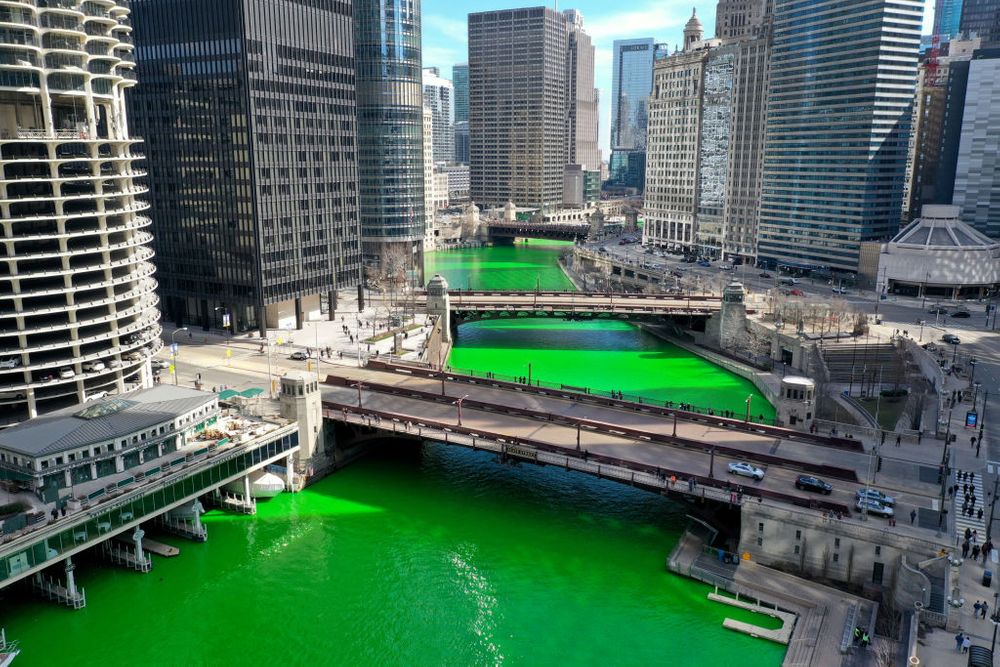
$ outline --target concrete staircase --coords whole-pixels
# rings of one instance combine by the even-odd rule
[[[971,482],[961,480],[962,471],[956,471],[955,483],[959,486],[958,492],[953,497],[952,515],[955,519],[955,528],[959,547],[965,538],[965,528],[978,532],[978,543],[981,547],[985,543],[986,530],[985,523],[986,513],[983,519],[978,519],[975,511],[971,517],[961,513],[964,500],[963,484],[970,484],[974,488],[970,491],[975,497],[975,509],[986,509],[982,475],[977,473]]]
[[[864,344],[863,339],[855,343],[824,344],[821,349],[824,361],[829,371],[829,381],[837,383],[854,383],[859,389],[862,382],[878,382],[880,371],[883,385],[905,382],[905,364],[895,345],[889,342]]]

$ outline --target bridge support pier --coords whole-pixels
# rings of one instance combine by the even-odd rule
[[[294,458],[292,455],[288,455],[285,460],[285,480],[286,490],[290,492],[295,492],[295,479]]]
[[[436,275],[427,283],[427,314],[439,317],[440,323],[440,329],[443,343],[452,343],[452,336],[450,302],[447,281],[441,275]]]

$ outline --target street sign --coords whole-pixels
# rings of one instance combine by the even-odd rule
[[[966,428],[973,429],[977,428],[978,422],[978,415],[976,411],[968,411],[966,415]]]
[[[170,347],[171,351],[172,354],[176,354],[178,350],[178,345],[176,342],[172,343]]]
[[[224,313],[222,319],[224,329],[225,328],[229,328],[230,326],[230,316],[228,313]]]

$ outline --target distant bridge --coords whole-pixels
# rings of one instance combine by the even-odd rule
[[[419,366],[371,362],[367,368],[335,368],[327,378],[323,390],[324,417],[347,426],[352,439],[395,437],[437,441],[496,452],[505,458],[553,464],[673,494],[710,498],[737,505],[746,497],[766,497],[783,503],[849,513],[860,474],[870,461],[857,441],[806,433],[721,416],[692,413],[662,404],[638,403],[589,394],[580,388],[560,390],[468,376]],[[831,496],[819,496],[795,489],[795,478],[802,473],[821,475],[835,484]],[[762,481],[727,475],[728,462],[747,460],[767,471]],[[743,486],[743,496],[735,494],[736,485]]]
[[[579,239],[586,239],[592,227],[587,223],[547,223],[494,221],[487,224],[486,228],[489,238],[533,238],[553,240],[573,241]]]
[[[468,291],[454,290],[449,292],[453,326],[462,323],[487,319],[549,317],[572,319],[650,319],[665,316],[685,316],[707,318],[721,310],[721,297],[706,295],[641,295],[616,293],[493,291]],[[418,295],[416,301],[417,306],[426,305],[426,295]]]

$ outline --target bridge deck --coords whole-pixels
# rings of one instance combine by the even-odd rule
[[[466,396],[463,408],[463,426],[492,433],[501,433],[513,440],[532,440],[575,451],[578,431],[582,450],[609,458],[676,471],[701,478],[728,479],[752,493],[762,489],[766,495],[779,495],[806,503],[810,501],[829,502],[840,507],[853,507],[858,478],[864,479],[870,459],[867,454],[778,437],[774,435],[723,427],[716,422],[677,418],[676,439],[673,433],[673,420],[648,408],[648,412],[623,406],[590,404],[580,401],[512,389],[496,383],[473,384],[444,380],[438,379],[382,370],[338,368],[327,380],[333,385],[324,387],[324,399],[345,405],[357,405],[357,388],[348,385],[362,380],[363,407],[388,412],[416,422],[426,420],[455,425],[458,412],[454,400]],[[937,491],[934,485],[902,480],[892,480],[880,475],[878,484],[897,496],[897,511],[904,516],[914,507],[929,506]],[[795,490],[795,477],[805,471],[818,472],[815,466],[829,466],[823,476],[835,487],[830,497]],[[727,464],[745,458],[767,471],[763,481],[726,475]]]
[[[449,293],[451,310],[518,310],[533,309],[578,312],[601,312],[655,314],[710,314],[721,310],[721,298],[703,295],[684,296],[545,292],[487,292],[483,291],[467,292],[456,291]],[[417,305],[425,301],[425,295],[417,295]]]

